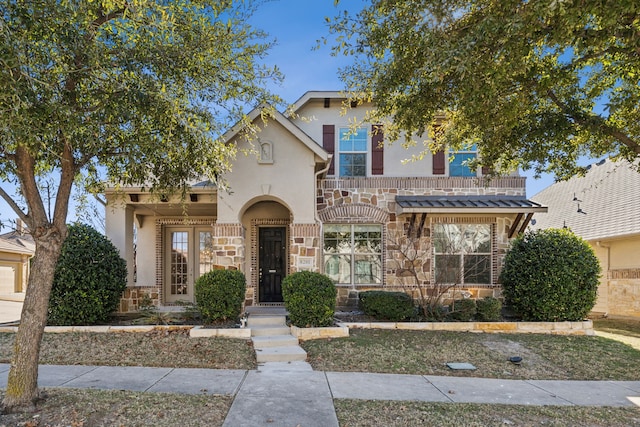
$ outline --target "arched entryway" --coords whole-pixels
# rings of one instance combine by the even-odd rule
[[[246,260],[245,271],[250,272],[247,276],[248,281],[247,286],[253,289],[253,305],[279,305],[283,303],[281,282],[290,272],[290,245],[289,226],[291,222],[291,213],[288,207],[276,200],[259,200],[250,205],[242,215],[242,224],[249,233],[249,249],[250,255]]]

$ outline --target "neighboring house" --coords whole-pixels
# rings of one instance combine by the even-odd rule
[[[30,258],[35,254],[35,244],[30,234],[26,233],[21,221],[17,219],[15,231],[0,235],[0,294],[9,294],[25,292],[27,284],[30,268]]]
[[[557,182],[531,198],[537,202],[548,206],[548,213],[536,216],[535,229],[567,227],[590,244],[599,258],[602,270],[597,302],[593,310],[596,313],[607,313],[611,315],[640,317],[640,173],[637,166],[633,166],[625,161],[614,162],[607,159],[592,165],[583,177],[574,177],[567,181]]]
[[[264,124],[257,108],[249,116],[262,129],[253,143],[257,155],[238,155],[231,172],[225,177],[231,191],[219,190],[205,182],[193,185],[184,206],[176,199],[161,201],[138,188],[107,191],[106,233],[127,261],[130,280],[120,310],[133,310],[144,293],[164,305],[193,300],[194,281],[211,268],[240,269],[247,277],[246,305],[275,305],[283,303],[280,284],[285,275],[302,270],[320,271],[333,279],[338,287],[338,306],[354,306],[360,291],[370,289],[405,290],[416,286],[397,243],[412,238],[419,253],[417,269],[420,286],[429,286],[452,275],[435,273],[451,261],[463,272],[457,288],[472,297],[492,295],[499,291],[498,272],[510,239],[525,229],[533,214],[547,209],[525,198],[525,178],[516,175],[489,180],[467,167],[465,161],[478,155],[474,148],[449,159],[451,153],[428,154],[421,162],[402,162],[425,148],[421,140],[408,151],[399,143],[381,146],[385,130],[372,124],[349,130],[354,119],[362,119],[370,105],[353,106],[341,115],[345,99],[337,92],[309,92],[296,102],[292,117],[277,113]],[[458,241],[449,252],[432,246],[431,235],[447,232]],[[237,127],[225,134],[226,140],[243,148],[251,147]]]

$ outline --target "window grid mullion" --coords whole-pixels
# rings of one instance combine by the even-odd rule
[[[351,285],[355,287],[355,229],[353,224],[350,225],[351,237],[351,244],[350,246],[351,250],[350,254],[351,262]]]

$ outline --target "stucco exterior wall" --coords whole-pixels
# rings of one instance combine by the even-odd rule
[[[127,282],[129,285],[133,284],[134,268],[133,270],[134,260],[133,235],[133,207],[127,206],[122,196],[111,196],[107,198],[107,205],[105,209],[105,227],[107,231],[107,236],[119,251],[120,255],[127,262]]]
[[[136,275],[135,286],[155,286],[157,282],[156,277],[156,230],[155,221],[153,221],[151,216],[143,222],[142,227],[137,227],[136,252]]]
[[[323,124],[330,124],[335,125],[336,135],[336,145],[339,138],[339,128],[350,128],[354,123],[363,123],[362,126],[371,132],[371,123],[362,122],[368,110],[373,108],[372,104],[364,104],[342,111],[341,100],[331,99],[329,108],[325,108],[323,99],[308,102],[297,111],[297,116],[291,120],[319,144],[322,144],[323,136]],[[426,177],[433,176],[432,169],[432,155],[429,151],[428,145],[431,141],[430,136],[426,133],[422,135],[413,135],[410,139],[410,144],[405,139],[404,133],[397,141],[391,141],[385,137],[384,158],[384,177]],[[367,155],[367,165],[371,165],[371,150],[369,149]],[[411,161],[412,157],[421,155],[425,155],[421,160]],[[449,173],[449,163],[445,161],[445,176]],[[371,175],[371,169],[367,168],[367,176]],[[510,176],[518,176],[518,172],[514,171]]]
[[[598,314],[606,313],[611,316],[623,316],[640,317],[640,235],[632,237],[593,242],[589,242],[600,262],[602,273],[598,290],[598,297],[592,312]]]
[[[310,102],[298,111],[299,117],[292,121],[321,145],[323,137],[322,130],[323,124],[334,124],[336,131],[336,141],[339,140],[339,128],[349,128],[355,120],[360,122],[371,105],[364,105],[348,109],[346,115],[340,115],[339,101],[334,99],[331,102],[331,108],[324,108],[323,100]],[[405,148],[401,145],[401,141],[397,141],[388,146],[385,139],[384,158],[384,176],[432,176],[432,169],[429,153],[423,161],[403,163],[404,159],[410,159],[413,154],[417,155],[426,148],[424,144],[424,138],[414,138],[417,146]],[[367,154],[367,164],[371,165],[371,150]],[[368,131],[371,132],[371,124],[364,124]],[[367,174],[370,174],[370,168],[368,168]]]
[[[610,246],[610,268],[611,270],[640,268],[640,235],[639,237],[611,240],[607,242]]]
[[[257,154],[246,155],[239,153],[234,163],[232,172],[226,175],[231,193],[220,191],[218,195],[219,199],[217,221],[221,223],[241,223],[244,211],[257,202],[265,200],[279,201],[292,212],[294,223],[307,223],[314,222],[315,214],[315,203],[313,189],[315,185],[315,165],[314,154],[277,122],[271,121],[267,126],[263,126],[258,141],[254,142],[254,147],[259,147],[260,141],[271,142],[273,162],[261,162]],[[251,145],[247,142],[237,141],[239,149],[251,149]]]

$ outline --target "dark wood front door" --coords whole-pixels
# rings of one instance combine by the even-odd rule
[[[260,303],[278,303],[283,301],[281,286],[281,282],[286,274],[286,228],[282,227],[263,227],[259,229],[259,252],[258,256],[259,288],[258,299]]]

